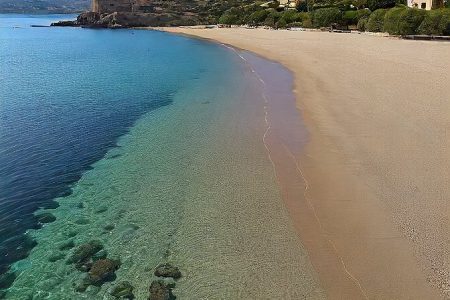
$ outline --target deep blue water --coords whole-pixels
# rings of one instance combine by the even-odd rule
[[[217,60],[217,49],[202,42],[157,32],[133,30],[94,30],[75,28],[31,28],[29,24],[48,24],[56,19],[66,19],[61,16],[42,16],[0,15],[0,274],[6,274],[11,263],[26,257],[34,244],[25,234],[28,229],[41,227],[33,213],[38,209],[58,206],[53,199],[71,193],[71,187],[94,162],[100,159],[133,124],[144,113],[172,103],[173,94],[189,81],[199,76],[208,66],[208,62]],[[8,286],[9,282],[4,275],[0,282],[0,289]]]

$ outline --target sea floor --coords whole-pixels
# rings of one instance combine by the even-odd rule
[[[115,299],[110,295],[111,287],[122,281],[131,282],[135,299],[148,299],[150,282],[157,279],[154,275],[155,267],[161,263],[169,262],[180,268],[182,275],[173,291],[178,299],[320,299],[325,297],[306,253],[293,228],[282,200],[270,154],[264,139],[270,130],[270,108],[276,104],[274,94],[270,92],[270,76],[288,78],[286,69],[242,51],[235,59],[237,67],[233,75],[203,74],[173,96],[173,104],[153,111],[141,117],[127,135],[122,137],[114,148],[76,183],[70,196],[58,199],[59,207],[50,211],[57,219],[38,230],[29,232],[38,243],[28,258],[12,265],[18,277],[6,295],[6,299]],[[121,260],[115,279],[97,286],[91,285],[83,292],[75,291],[87,274],[66,261],[76,248],[93,240],[101,241],[108,258]],[[290,108],[295,111],[295,103],[280,103]],[[254,70],[263,69],[263,77]]]

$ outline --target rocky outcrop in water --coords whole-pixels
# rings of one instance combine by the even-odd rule
[[[36,216],[37,219],[39,223],[43,224],[48,223],[54,222],[56,219],[56,218],[52,213],[44,212],[46,213],[41,213],[37,215]]]
[[[103,245],[98,241],[97,240],[93,240],[85,244],[83,244],[77,247],[67,261],[68,264],[82,264],[88,262],[91,258],[92,256],[98,252],[103,249]]]
[[[111,295],[117,299],[134,299],[133,289],[134,289],[130,282],[126,281],[121,281],[115,285],[111,288],[109,290],[110,295]]]
[[[175,286],[166,282],[162,280],[156,280],[151,283],[149,290],[150,294],[148,300],[172,300],[177,298],[173,295],[172,290]]]
[[[111,281],[115,279],[115,271],[120,267],[120,261],[104,258],[106,259],[101,259],[94,262],[88,273],[90,282],[90,284],[95,285],[100,285],[107,281]]]
[[[160,277],[169,277],[174,279],[178,279],[181,278],[182,275],[178,267],[171,265],[173,264],[167,263],[166,263],[159,265],[155,270],[154,275]]]

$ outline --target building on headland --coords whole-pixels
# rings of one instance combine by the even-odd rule
[[[422,9],[429,10],[433,9],[442,8],[444,5],[444,1],[442,0],[408,0],[408,5],[409,7]]]
[[[278,1],[270,1],[262,4],[259,6],[266,8],[270,8],[289,9],[295,9],[297,8],[300,1],[301,0],[280,0]]]
[[[299,0],[281,0],[279,1],[280,5],[280,8],[291,9],[296,9],[298,5]]]

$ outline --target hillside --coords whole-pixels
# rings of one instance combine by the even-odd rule
[[[74,13],[89,10],[91,1],[89,0],[0,0],[0,12],[5,13]]]

